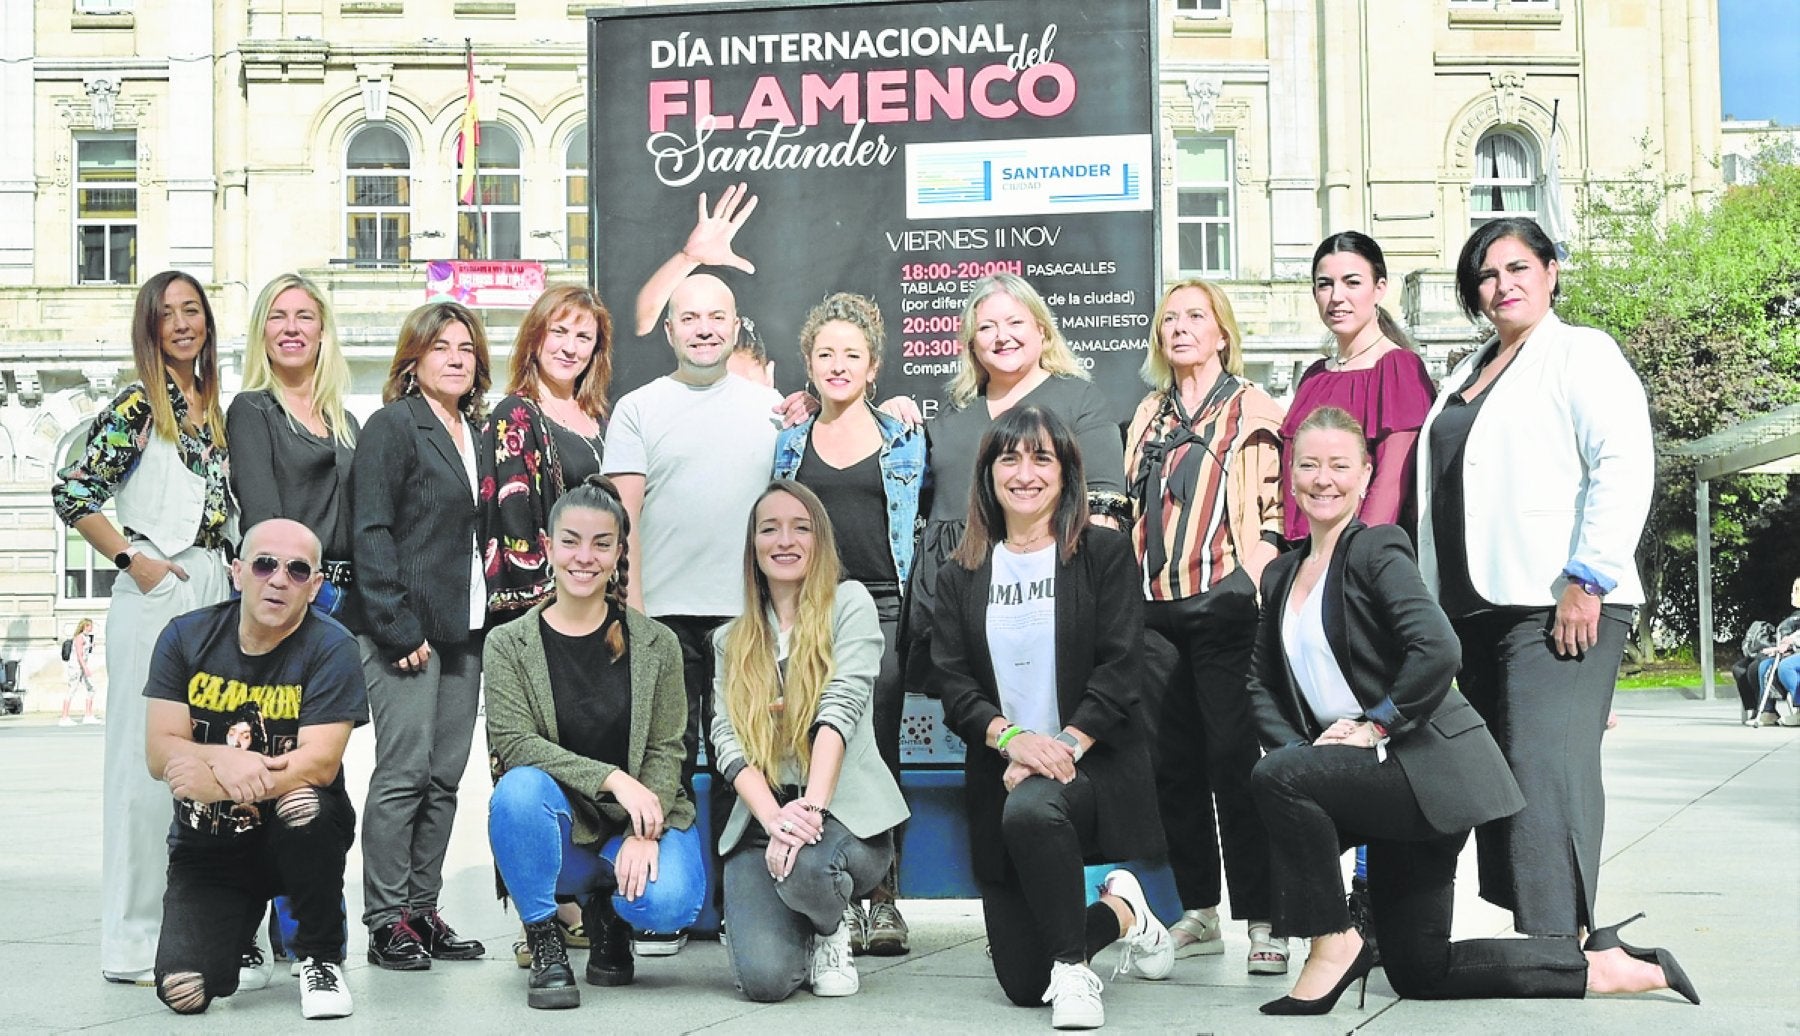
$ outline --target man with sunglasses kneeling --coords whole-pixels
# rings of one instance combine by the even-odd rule
[[[342,900],[346,856],[354,838],[355,816],[340,767],[352,728],[368,721],[368,707],[357,642],[343,626],[308,606],[321,588],[320,543],[303,524],[272,518],[251,528],[231,572],[242,597],[179,615],[161,632],[147,680],[147,757],[151,776],[167,783],[174,798],[167,891],[154,971],[159,998],[177,1013],[194,1014],[240,989],[240,964],[273,895],[287,895],[299,931],[290,944],[300,958],[301,1011],[306,1018],[348,1017],[353,1006],[342,968],[346,920]]]

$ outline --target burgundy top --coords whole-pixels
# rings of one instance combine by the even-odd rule
[[[1280,430],[1282,441],[1281,476],[1284,536],[1291,541],[1308,536],[1308,524],[1291,493],[1292,449],[1296,430],[1311,412],[1326,405],[1345,409],[1364,426],[1375,471],[1358,517],[1367,525],[1396,524],[1411,513],[1416,439],[1434,400],[1435,390],[1421,358],[1409,350],[1398,347],[1382,355],[1371,368],[1338,372],[1327,369],[1325,358],[1314,363],[1303,373]]]

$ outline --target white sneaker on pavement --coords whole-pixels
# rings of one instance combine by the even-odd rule
[[[80,724],[84,725],[101,725],[104,721],[99,717],[91,714],[84,717]]]
[[[240,957],[238,992],[255,991],[266,988],[272,980],[273,966],[267,959],[259,944],[254,939]]]
[[[860,980],[851,953],[851,933],[848,925],[840,923],[838,929],[829,936],[814,936],[812,961],[809,971],[812,994],[819,997],[842,997],[856,994],[860,988]]]
[[[1132,927],[1120,940],[1122,946],[1114,977],[1130,972],[1148,980],[1163,980],[1169,976],[1174,966],[1175,950],[1172,935],[1151,910],[1140,884],[1133,874],[1123,869],[1114,869],[1107,874],[1101,886],[1101,892],[1115,897],[1127,903],[1135,915]]]
[[[61,727],[77,726],[77,721],[68,716],[64,716],[59,719],[57,725]]]
[[[1104,1008],[1100,997],[1103,987],[1101,980],[1083,963],[1053,962],[1051,977],[1042,1001],[1052,1005],[1052,1025],[1057,1030],[1094,1029],[1104,1026]]]
[[[323,1019],[349,1017],[353,1010],[353,1000],[340,964],[308,957],[302,962],[301,987],[301,1004],[303,1017],[307,1019]]]

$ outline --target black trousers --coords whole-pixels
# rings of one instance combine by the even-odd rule
[[[884,642],[884,651],[874,684],[871,709],[873,730],[880,755],[898,785],[900,778],[900,738],[906,693],[897,637],[903,603],[897,586],[870,585]],[[906,826],[903,822],[893,829],[894,855],[889,877],[883,881],[897,896],[897,869]]]
[[[713,633],[731,620],[727,617],[709,616],[658,616],[658,620],[674,631],[681,648],[688,713],[687,727],[684,736],[685,755],[681,780],[690,797],[694,797],[693,777],[698,767],[698,749],[704,739],[709,739],[715,711]],[[708,802],[702,803],[695,798],[696,808],[706,808],[715,837],[706,848],[716,874],[723,875],[722,864],[717,854],[716,834],[724,829],[736,799],[735,791],[718,776],[715,753],[708,740],[707,771],[712,777]],[[715,906],[723,913],[723,884],[721,880],[715,890]]]
[[[342,962],[346,920],[343,897],[347,854],[354,840],[356,813],[345,791],[341,787],[293,791],[265,816],[261,827],[234,838],[217,838],[177,829],[169,839],[168,885],[164,896],[162,925],[155,966],[159,995],[166,1001],[162,979],[173,974],[195,972],[203,976],[205,1001],[230,995],[237,990],[240,957],[250,945],[274,895],[285,895],[298,929],[290,947],[298,957]],[[316,791],[317,813],[305,818],[312,811],[294,797],[306,791]]]
[[[1274,935],[1311,938],[1349,929],[1340,860],[1344,847],[1367,842],[1371,904],[1385,972],[1396,992],[1413,999],[1518,998],[1580,998],[1585,994],[1587,961],[1574,937],[1451,941],[1456,865],[1468,832],[1442,835],[1425,820],[1403,769],[1391,759],[1381,763],[1373,750],[1341,746],[1279,748],[1256,766],[1251,784],[1271,837]]]
[[[1268,835],[1250,794],[1249,777],[1261,753],[1249,706],[1248,681],[1258,616],[1254,598],[1244,592],[1250,581],[1241,570],[1201,597],[1146,604],[1146,625],[1176,646],[1180,656],[1154,725],[1158,804],[1168,843],[1170,864],[1184,909],[1217,907],[1221,900],[1221,860],[1229,887],[1232,915],[1245,920],[1269,917],[1270,899]]]
[[[1117,916],[1105,904],[1084,905],[1084,858],[1097,848],[1099,806],[1090,780],[1078,770],[1076,778],[1067,785],[1038,775],[1024,780],[1009,794],[1003,809],[1000,832],[1009,858],[1005,879],[980,882],[985,926],[995,974],[1008,998],[1018,1006],[1040,1006],[1054,962],[1081,963],[1118,938]]]
[[[1483,717],[1504,754],[1527,803],[1519,813],[1477,828],[1481,897],[1514,913],[1514,929],[1528,935],[1570,935],[1592,926],[1605,815],[1601,744],[1633,610],[1627,606],[1605,605],[1600,619],[1597,645],[1576,658],[1558,658],[1546,632],[1554,622],[1551,609],[1498,609],[1452,620],[1462,646],[1463,665],[1457,679],[1460,690]]]

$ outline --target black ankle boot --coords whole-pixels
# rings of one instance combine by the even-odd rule
[[[612,906],[610,891],[602,890],[594,893],[582,906],[583,924],[590,940],[590,954],[586,972],[587,982],[599,986],[622,986],[634,982],[635,968],[631,948],[632,933],[628,924],[618,917]]]
[[[531,969],[528,982],[528,1007],[540,1009],[574,1008],[580,1005],[580,995],[556,918],[552,917],[524,926],[531,957]]]

